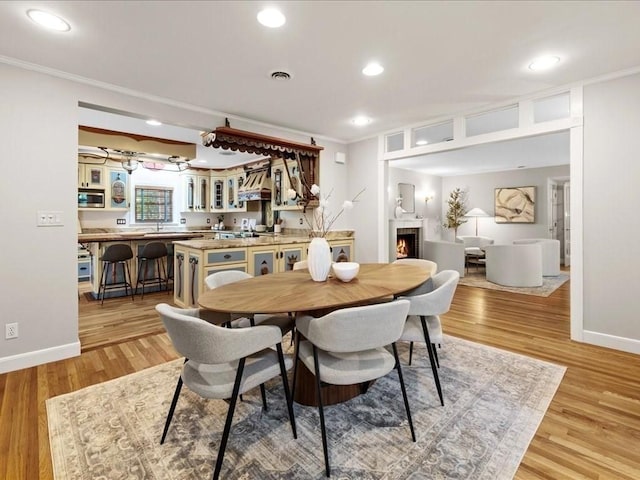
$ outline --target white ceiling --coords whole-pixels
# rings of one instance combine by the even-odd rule
[[[258,24],[255,16],[264,3],[251,1],[32,1],[0,2],[0,56],[34,64],[207,109],[348,142],[398,127],[491,104],[592,77],[640,65],[640,2],[614,1],[338,1],[275,1],[288,19],[281,29],[268,29]],[[39,28],[24,15],[27,8],[42,8],[64,17],[73,26],[70,34],[50,33]],[[533,73],[526,68],[532,57],[551,52],[562,57],[560,65],[551,72]],[[380,77],[363,77],[360,69],[373,58],[383,64],[386,70]],[[349,123],[355,114],[368,114],[374,121],[361,129]],[[289,71],[294,77],[288,82],[270,80],[269,73],[275,69]]]

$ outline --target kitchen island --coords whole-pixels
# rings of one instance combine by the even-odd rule
[[[78,233],[78,243],[83,245],[90,253],[90,270],[89,280],[91,284],[91,290],[90,295],[97,300],[100,282],[103,272],[102,263],[100,259],[107,247],[114,244],[123,243],[131,247],[134,257],[130,262],[131,280],[134,287],[137,280],[138,270],[137,256],[145,245],[151,242],[162,242],[166,244],[168,252],[165,266],[170,278],[173,272],[173,240],[186,240],[202,238],[208,233],[201,231],[167,232],[159,231],[150,232],[138,231],[117,231],[115,232]],[[105,292],[105,298],[127,295],[124,288],[118,289],[111,289]],[[148,276],[155,276],[155,262],[150,262],[148,266]],[[118,269],[118,274],[115,279],[110,280],[111,284],[122,281],[122,275]],[[146,286],[145,292],[159,290],[159,286]]]
[[[292,270],[294,263],[306,259],[310,237],[288,232],[284,234],[265,234],[257,237],[213,240],[199,239],[174,241],[174,304],[183,307],[198,307],[198,296],[205,291],[204,279],[209,275],[218,271],[231,270],[243,271],[255,276]],[[354,245],[353,231],[335,231],[328,234],[327,239],[330,244],[334,261],[353,261]]]

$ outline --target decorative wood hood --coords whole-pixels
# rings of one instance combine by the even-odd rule
[[[203,146],[264,155],[273,158],[281,158],[287,160],[295,160],[298,165],[303,191],[299,192],[302,196],[299,202],[306,207],[318,200],[310,193],[311,185],[318,182],[319,174],[319,159],[320,153],[324,148],[316,145],[312,137],[311,143],[307,144],[232,128],[231,128],[227,119],[225,125],[202,135]],[[285,172],[289,176],[289,171],[285,168]]]
[[[84,146],[103,147],[114,150],[127,151],[139,153],[165,155],[169,157],[175,156],[186,159],[194,159],[196,156],[196,144],[141,135],[102,129],[93,127],[84,126],[80,125],[78,132],[78,145]]]

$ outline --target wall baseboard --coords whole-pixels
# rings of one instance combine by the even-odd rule
[[[79,341],[71,343],[11,356],[0,358],[0,374],[31,367],[80,355],[81,351],[81,346]]]
[[[640,355],[640,340],[621,337],[585,330],[583,333],[583,342],[603,347],[611,348],[617,350]]]

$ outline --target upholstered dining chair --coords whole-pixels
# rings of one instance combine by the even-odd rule
[[[330,477],[330,466],[322,396],[322,384],[347,385],[369,382],[386,375],[393,369],[397,370],[412,438],[416,441],[410,410],[401,368],[395,343],[400,337],[410,305],[408,300],[397,300],[391,302],[337,310],[317,318],[305,315],[299,316],[296,321],[296,361],[294,369],[293,396],[295,392],[298,361],[302,362],[315,376],[326,476]],[[392,346],[392,354],[385,348],[388,344]],[[306,340],[300,340],[301,334]]]
[[[421,266],[429,270],[431,276],[435,275],[438,266],[436,262],[429,260],[424,259],[408,258],[398,259],[392,262],[394,264],[405,264],[412,265]]]
[[[276,326],[259,326],[247,328],[230,329],[208,323],[198,317],[199,309],[182,309],[163,303],[157,305],[156,309],[160,316],[174,347],[185,359],[169,410],[160,443],[165,441],[181,390],[183,383],[196,394],[208,399],[229,399],[229,405],[224,428],[218,451],[213,480],[219,478],[237,399],[239,395],[252,389],[279,375],[281,375],[293,437],[297,438],[296,426],[287,379],[287,372],[292,366],[293,362],[289,356],[285,357],[282,350],[282,334]],[[263,395],[263,405],[266,410],[266,399]]]
[[[308,267],[308,261],[306,260],[301,260],[294,263],[292,269],[294,270],[307,269]]]
[[[275,325],[281,328],[283,335],[293,329],[295,322],[293,316],[285,313],[281,314],[264,314],[248,312],[230,319],[230,326],[234,328],[239,328],[257,325]],[[211,290],[228,284],[247,279],[253,277],[246,272],[231,270],[227,271],[221,271],[213,273],[207,276],[204,281],[207,288]],[[215,314],[215,312],[208,312],[207,317],[211,314]]]
[[[406,320],[400,341],[410,341],[410,364],[412,356],[414,342],[424,342],[426,345],[435,383],[441,404],[444,406],[443,395],[437,369],[437,353],[434,344],[442,342],[442,329],[439,315],[448,312],[460,277],[459,272],[452,270],[444,270],[431,277],[434,289],[430,292],[398,297],[400,299],[406,299],[410,301],[409,315]]]

